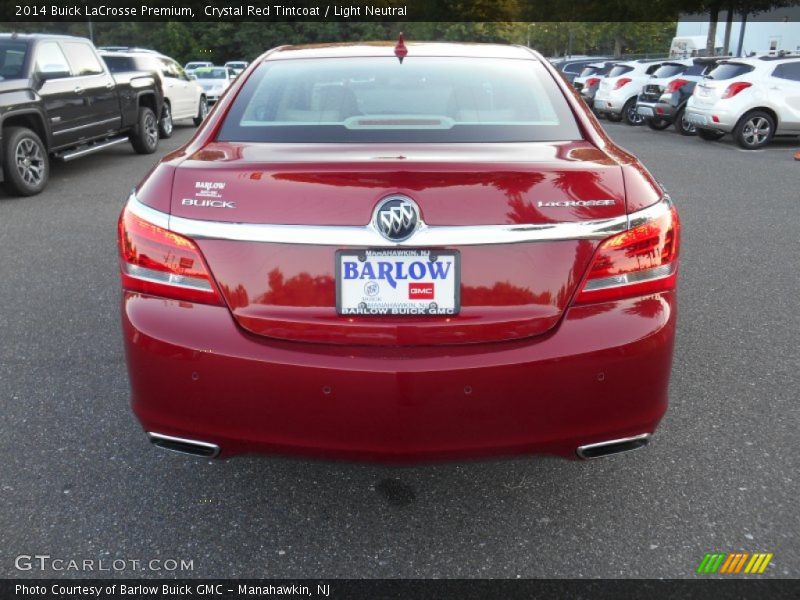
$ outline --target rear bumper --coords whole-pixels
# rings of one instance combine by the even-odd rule
[[[237,326],[227,308],[181,302],[124,292],[122,316],[133,408],[146,431],[219,445],[223,457],[249,452],[274,453],[395,462],[517,454],[549,453],[573,457],[579,446],[653,432],[667,408],[667,392],[674,336],[676,299],[673,292],[570,309],[555,330],[544,336],[521,341],[459,346],[411,347],[371,347],[322,345],[276,341],[246,333]]]
[[[687,106],[685,113],[687,121],[698,127],[705,129],[709,129],[726,133],[730,133],[734,128],[738,119],[738,115],[728,112],[719,110],[712,107],[708,108],[700,108],[693,106]]]
[[[596,111],[602,114],[609,114],[620,115],[627,101],[630,100],[631,96],[624,94],[615,93],[614,91],[604,94],[599,91],[595,93],[594,102],[594,107]]]
[[[649,118],[654,118],[663,120],[668,122],[672,122],[676,108],[670,103],[659,101],[650,101],[639,99],[637,101],[637,112],[642,116]]]

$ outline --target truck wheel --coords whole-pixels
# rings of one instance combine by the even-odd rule
[[[155,152],[158,146],[159,135],[157,119],[153,111],[149,108],[145,106],[140,106],[138,120],[136,127],[130,136],[131,143],[135,151],[140,154],[150,154]]]
[[[685,113],[685,109],[681,109],[674,115],[674,126],[678,133],[685,136],[692,136],[697,135],[697,130],[694,124],[690,123],[686,118]]]
[[[645,119],[645,121],[649,128],[659,131],[666,129],[670,124],[669,122],[663,119],[655,117],[649,117]]]
[[[38,135],[32,130],[22,127],[7,127],[3,133],[3,149],[2,164],[4,175],[4,187],[10,194],[20,196],[30,196],[40,193],[46,185],[49,177],[49,160],[47,150]]]
[[[193,120],[195,126],[199,126],[204,120],[208,113],[208,105],[207,100],[205,96],[201,96],[198,107],[198,111],[197,116]]]
[[[720,139],[724,136],[724,133],[713,130],[696,127],[696,131],[698,136],[702,139],[708,141],[716,141]]]
[[[636,112],[636,96],[627,101],[623,108],[622,114],[625,121],[628,125],[638,126],[643,124],[645,118]]]
[[[161,118],[159,122],[159,134],[162,139],[167,139],[172,136],[174,129],[173,119],[169,103],[165,102],[163,106]]]
[[[775,128],[775,124],[773,119],[768,113],[761,111],[753,111],[742,117],[734,129],[733,134],[734,138],[740,147],[747,149],[757,149],[767,145],[773,139]]]

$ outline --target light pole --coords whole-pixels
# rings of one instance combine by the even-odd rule
[[[527,27],[527,42],[526,46],[530,48],[531,42],[531,27],[535,25],[535,23],[529,23]]]

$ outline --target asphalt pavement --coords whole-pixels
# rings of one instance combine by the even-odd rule
[[[755,153],[740,150],[728,139],[716,143],[619,124],[605,124],[615,140],[638,156],[668,189],[679,208],[683,223],[679,329],[673,372],[670,409],[648,450],[585,463],[544,457],[401,468],[254,456],[214,462],[161,452],[150,446],[130,410],[118,315],[119,292],[115,238],[116,219],[128,193],[158,157],[135,155],[127,144],[68,164],[55,164],[48,190],[32,199],[0,198],[0,577],[178,576],[199,577],[692,577],[705,552],[773,552],[765,577],[800,577],[800,461],[797,456],[800,392],[800,260],[800,164],[792,159],[798,141],[780,142]],[[93,563],[95,567],[128,564],[123,570],[86,572],[73,570],[17,570],[16,557],[35,554]],[[162,155],[184,142],[195,129],[183,126],[159,147]],[[192,561],[192,570],[143,571],[153,558],[166,570],[170,559]]]

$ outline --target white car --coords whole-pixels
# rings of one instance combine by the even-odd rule
[[[707,140],[717,140],[727,133],[731,133],[738,144],[744,149],[758,149],[769,143],[775,135],[800,135],[800,57],[777,57],[765,56],[758,58],[746,58],[723,61],[696,86],[693,94],[687,103],[686,118],[695,125],[699,136]]]
[[[249,64],[247,61],[227,61],[224,66],[232,69],[235,73],[237,75],[244,71]]]
[[[230,85],[236,77],[236,73],[231,68],[213,66],[215,67],[206,67],[195,70],[194,75],[198,84],[203,88],[209,104],[214,104]]]
[[[635,60],[616,64],[600,82],[599,87],[594,99],[594,107],[596,112],[616,122],[622,118],[630,125],[639,125],[644,122],[644,118],[636,112],[636,100],[643,86],[649,79],[651,74],[658,69],[663,60]]]
[[[600,81],[607,76],[609,72],[617,63],[614,61],[602,61],[595,63],[591,63],[585,66],[579,75],[572,82],[573,86],[587,103],[593,108],[594,103],[594,98],[598,89]]]
[[[190,61],[184,66],[184,70],[187,74],[192,75],[196,69],[201,68],[210,67],[214,66],[212,62],[204,61]]]
[[[164,97],[164,104],[159,122],[160,138],[170,138],[174,128],[174,121],[184,119],[193,119],[195,125],[199,125],[208,113],[208,103],[202,87],[189,77],[177,62],[170,58],[150,50],[132,49],[103,51],[99,53],[111,72],[144,71],[156,74],[160,82]]]

